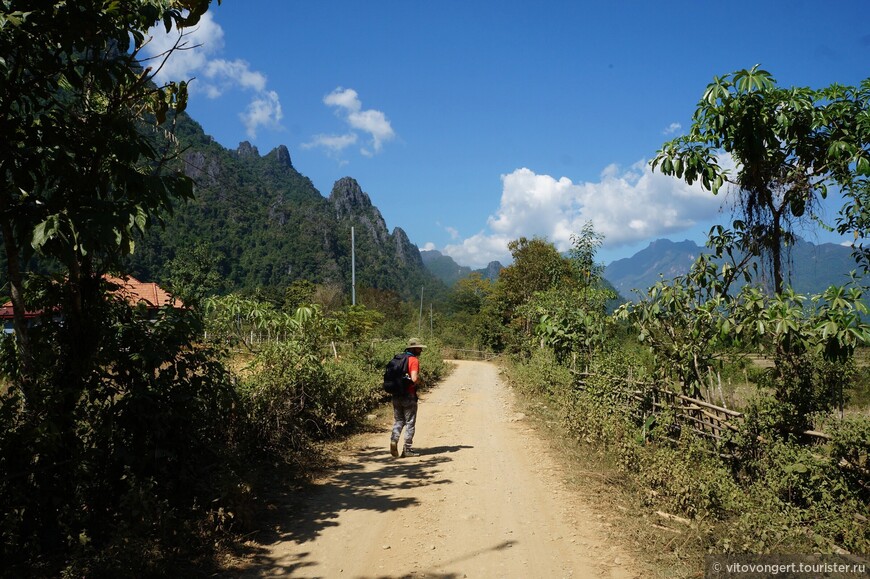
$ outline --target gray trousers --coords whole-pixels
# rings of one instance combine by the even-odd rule
[[[402,429],[405,428],[405,436],[404,443],[405,447],[411,447],[415,432],[415,427],[418,404],[417,398],[406,395],[394,395],[392,399],[394,418],[394,423],[391,435],[391,441],[399,443],[401,435]]]

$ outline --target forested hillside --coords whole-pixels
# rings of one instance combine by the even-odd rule
[[[173,267],[181,263],[195,263],[198,268],[209,268],[220,287],[215,290],[278,293],[297,280],[339,287],[349,296],[351,284],[351,227],[355,232],[357,286],[394,291],[406,299],[419,294],[421,285],[439,293],[443,286],[424,267],[418,249],[399,226],[389,232],[382,215],[356,181],[348,176],[337,181],[327,199],[294,167],[287,147],[281,146],[263,156],[246,141],[235,150],[227,150],[205,134],[197,122],[182,113],[178,120],[178,138],[184,150],[181,156],[184,173],[195,182],[195,199],[176,204],[174,215],[166,218],[164,228],[151,228],[139,242],[129,262],[130,274],[172,286]]]

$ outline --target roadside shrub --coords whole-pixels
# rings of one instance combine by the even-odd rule
[[[675,445],[652,445],[644,448],[635,472],[646,488],[652,489],[659,504],[672,512],[679,512],[695,519],[705,519],[722,520],[741,510],[746,504],[745,498],[727,466],[700,441],[687,434]]]
[[[323,405],[323,390],[326,383],[326,373],[317,354],[311,351],[306,345],[296,341],[283,341],[267,345],[258,352],[251,365],[251,373],[241,382],[239,390],[245,401],[257,447],[282,456],[309,450],[311,437],[327,432],[336,419]]]
[[[718,527],[716,533],[712,536],[709,548],[710,552],[730,554],[737,553],[764,554],[782,552],[815,552],[815,543],[800,525],[800,517],[797,509],[788,507],[776,502],[766,488],[753,488],[751,492],[752,500],[742,512],[735,513],[734,517]]]
[[[536,348],[531,352],[530,357],[526,360],[514,358],[511,367],[511,380],[516,387],[528,394],[543,394],[548,396],[559,395],[570,390],[573,380],[570,370],[556,362],[555,354],[548,348]]]
[[[0,403],[0,470],[7,474],[0,479],[0,534],[5,572],[15,575],[56,575],[64,566],[72,576],[122,576],[155,573],[174,555],[194,559],[196,549],[203,549],[200,530],[227,487],[239,483],[235,437],[238,432],[237,397],[216,352],[190,344],[200,326],[195,312],[165,308],[152,319],[144,309],[132,308],[125,303],[109,301],[100,306],[101,325],[90,338],[95,343],[93,360],[69,360],[63,346],[69,340],[66,325],[47,320],[32,335],[34,352],[39,356],[40,372],[25,388],[13,379]],[[75,381],[69,365],[88,364]],[[8,353],[16,348],[10,337],[3,345]]]
[[[314,402],[317,408],[317,414],[323,417],[327,435],[334,435],[341,429],[361,423],[367,414],[379,401],[382,393],[381,382],[382,376],[366,368],[358,359],[327,359],[324,363],[324,382]]]
[[[731,534],[729,548],[753,552],[768,552],[780,544],[787,544],[792,551],[801,545],[810,545],[815,551],[834,552],[834,544],[853,552],[866,552],[870,546],[870,527],[866,523],[869,513],[867,504],[852,485],[847,474],[839,465],[839,460],[825,456],[817,449],[782,440],[776,440],[765,445],[757,460],[752,463],[753,478],[747,481],[745,494],[752,499],[748,511],[738,516],[737,525],[745,536],[741,538],[736,532]]]
[[[858,492],[865,502],[870,502],[870,486],[866,483],[870,475],[870,419],[863,417],[851,417],[840,421],[836,421],[831,424],[831,433],[832,437],[830,454],[832,461],[836,464],[841,465],[841,469],[849,481],[851,488]]]
[[[852,384],[848,387],[845,393],[845,401],[850,407],[858,409],[865,409],[870,408],[870,365],[857,366]]]
[[[617,464],[626,471],[636,471],[639,467],[641,447],[637,437],[638,428],[633,424],[628,415],[613,411],[613,407],[607,405],[602,399],[587,391],[575,390],[569,392],[562,398],[561,409],[562,424],[578,441],[602,453],[610,453],[615,459]]]

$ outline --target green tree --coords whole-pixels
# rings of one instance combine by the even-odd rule
[[[868,221],[853,207],[866,198],[866,177],[870,172],[870,123],[867,119],[868,87],[866,81],[860,91],[835,85],[823,90],[778,87],[771,74],[757,67],[714,78],[697,106],[689,133],[664,144],[651,163],[653,168],[685,180],[689,184],[699,181],[704,188],[716,193],[728,183],[738,192],[738,228],[743,234],[739,242],[743,249],[766,258],[772,270],[774,291],[783,291],[783,248],[794,241],[793,225],[797,220],[814,218],[819,198],[825,198],[829,184],[839,184],[853,199],[851,211],[847,206],[842,228],[866,234]],[[718,154],[721,150],[729,154],[737,165],[733,174],[721,167]]]
[[[508,247],[513,257],[513,263],[501,271],[492,296],[494,309],[498,311],[508,333],[499,341],[510,346],[519,347],[531,337],[537,314],[531,302],[536,293],[560,286],[565,289],[578,287],[575,270],[569,260],[560,255],[555,246],[544,239],[538,238],[529,239],[522,237],[509,243]]]
[[[603,312],[607,302],[616,297],[614,293],[603,286],[603,279],[604,265],[595,262],[596,255],[604,240],[604,236],[596,232],[591,221],[586,221],[580,233],[571,236],[572,247],[569,253],[571,264],[574,268],[580,288],[580,294],[582,298],[582,306],[587,309]]]
[[[446,305],[449,313],[438,326],[440,338],[453,347],[464,349],[481,349],[489,346],[485,336],[489,335],[486,329],[487,315],[484,311],[494,291],[494,283],[489,279],[485,278],[478,272],[474,272],[457,280],[451,289]]]
[[[811,414],[817,412],[826,412],[838,404],[842,414],[844,388],[849,382],[855,367],[854,349],[870,342],[870,326],[865,321],[868,310],[863,297],[864,289],[853,281],[845,286],[831,286],[823,293],[807,297],[789,290],[768,297],[754,287],[746,286],[730,304],[728,316],[722,320],[721,337],[740,346],[753,346],[773,359],[775,365],[766,371],[765,383],[769,385],[779,403],[779,427],[787,431],[800,432],[811,427]]]
[[[748,254],[734,251],[738,233],[717,226],[711,230],[707,243],[714,253],[701,255],[692,266],[689,273],[668,282],[661,281],[649,289],[636,304],[628,303],[620,307],[616,314],[618,318],[631,320],[638,332],[638,340],[647,345],[655,360],[655,376],[661,380],[678,382],[684,394],[699,397],[709,369],[715,360],[726,348],[730,334],[728,312],[733,298],[730,290],[740,278],[748,279],[747,269],[750,258]]]
[[[595,232],[592,222],[586,222],[581,232],[571,236],[572,248],[569,253],[569,263],[573,270],[575,283],[558,284],[545,291],[536,293],[530,304],[538,319],[536,334],[542,338],[543,342],[551,347],[559,361],[566,360],[569,355],[582,354],[588,362],[596,348],[602,346],[607,336],[606,323],[606,305],[617,296],[615,292],[604,285],[602,276],[604,267],[595,262],[595,256],[604,239],[602,235]]]
[[[301,306],[312,303],[316,289],[316,285],[312,282],[307,280],[296,280],[286,288],[285,293],[284,305],[283,309],[290,311],[294,311]]]
[[[222,290],[223,280],[220,275],[219,266],[220,257],[214,253],[208,245],[200,242],[191,249],[181,250],[169,263],[170,281],[169,288],[173,295],[178,298],[187,306],[198,306],[205,298]]]
[[[138,58],[149,28],[160,21],[169,29],[194,25],[208,8],[211,0],[142,0],[124,3],[7,0],[0,5],[0,130],[4,137],[0,152],[0,224],[21,359],[22,380],[32,372],[22,267],[34,250],[61,264],[67,277],[65,314],[72,341],[71,359],[87,360],[93,350],[88,305],[100,293],[99,276],[133,248],[134,234],[172,207],[173,200],[191,195],[191,180],[165,170],[166,154],[158,143],[165,142],[154,130],[167,122],[169,110],[183,110],[186,102],[186,83],[155,86],[151,81],[153,68],[143,69]],[[142,121],[148,116],[151,128]]]
[[[467,276],[458,280],[455,284],[451,293],[450,303],[454,311],[475,315],[479,313],[485,301],[491,294],[493,290],[493,284],[491,280],[483,277],[481,273],[477,272],[473,272]]]
[[[529,300],[535,292],[544,291],[566,281],[574,281],[575,277],[571,265],[558,251],[552,243],[540,238],[529,239],[522,237],[509,243],[508,248],[512,253],[513,263],[500,272],[497,284],[510,312]]]
[[[221,497],[212,492],[220,479],[233,480],[224,451],[234,395],[225,371],[210,350],[191,344],[202,323],[195,313],[167,308],[154,315],[114,297],[102,274],[120,269],[121,257],[133,250],[135,237],[192,192],[191,180],[170,167],[175,143],[168,133],[176,113],[186,106],[186,84],[154,85],[152,68],[143,68],[138,55],[153,24],[180,29],[195,24],[210,5],[210,0],[132,0],[127,2],[38,0],[3,0],[0,5],[0,233],[15,316],[15,337],[3,340],[2,373],[13,378],[0,393],[0,465],[15,476],[0,479],[0,541],[5,570],[13,575],[63,576],[60,566],[87,554],[115,569],[67,570],[74,576],[150,574],[146,568],[124,565],[115,555],[120,551],[157,554],[159,540],[176,541],[176,549],[190,536],[178,522]],[[49,280],[27,274],[25,263],[36,253],[58,274]],[[26,310],[46,311],[39,324],[27,327]],[[131,534],[146,542],[124,547]]]
[[[375,310],[383,314],[383,323],[380,328],[380,337],[391,338],[405,334],[405,328],[412,318],[417,319],[414,314],[417,310],[409,303],[402,300],[399,294],[393,291],[360,285],[357,289],[357,298],[358,304],[364,305],[370,310]]]

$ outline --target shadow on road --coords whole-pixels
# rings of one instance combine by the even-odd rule
[[[308,559],[309,553],[298,554],[292,563],[279,563],[264,546],[286,541],[302,544],[315,539],[327,528],[337,526],[341,511],[358,510],[389,512],[415,505],[419,502],[416,497],[397,496],[396,491],[437,485],[452,484],[452,480],[440,476],[442,465],[452,460],[449,455],[473,447],[465,445],[419,448],[420,457],[400,459],[393,458],[385,447],[369,446],[358,449],[345,459],[325,482],[309,484],[275,495],[270,502],[270,508],[262,522],[262,529],[255,537],[256,544],[248,543],[247,552],[241,554],[247,562],[245,570],[226,573],[226,577],[262,577],[291,575],[317,563]],[[451,579],[454,575],[426,575]]]
[[[458,445],[454,446],[442,446],[426,448],[415,448],[425,456],[429,455],[449,453],[453,453],[465,449],[470,449],[475,447],[468,445]]]

